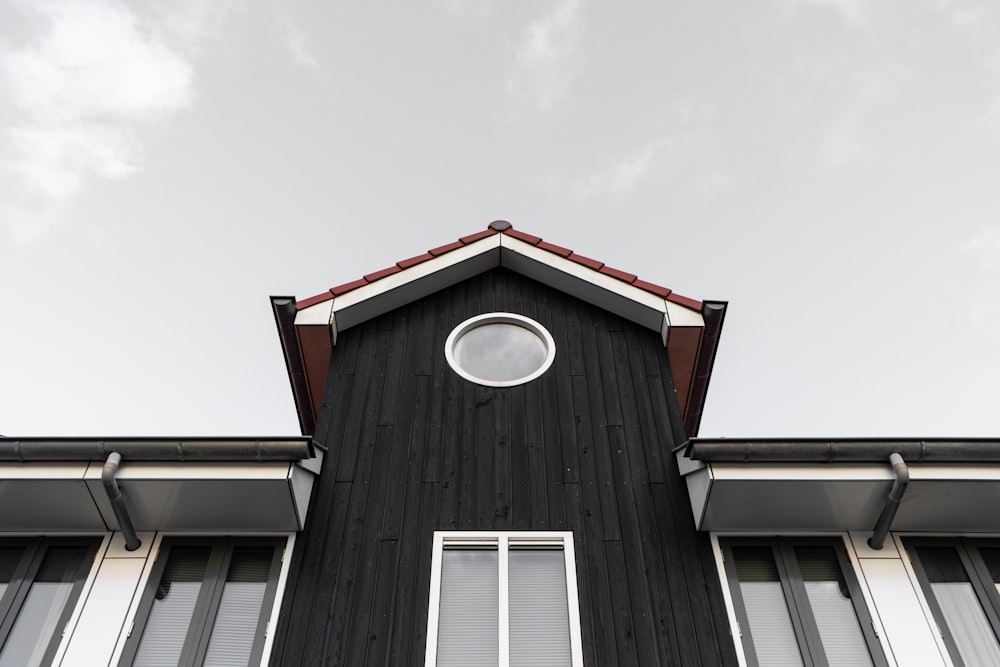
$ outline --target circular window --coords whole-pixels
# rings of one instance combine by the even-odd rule
[[[535,321],[520,315],[509,313],[490,313],[468,319],[453,330],[447,339],[445,353],[449,364],[463,378],[482,385],[501,387],[517,385],[533,380],[546,371],[554,359],[555,347],[552,337],[547,330]]]

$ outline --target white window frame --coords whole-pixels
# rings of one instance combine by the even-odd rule
[[[450,367],[461,377],[476,384],[494,387],[510,387],[528,383],[544,374],[553,363],[556,351],[554,339],[544,326],[532,319],[522,315],[506,312],[492,312],[475,316],[464,321],[454,328],[447,338],[445,346],[445,356]],[[534,334],[543,344],[546,350],[546,357],[539,367],[525,376],[508,380],[500,380],[479,377],[471,373],[463,367],[455,356],[455,346],[464,335],[479,327],[489,324],[508,324],[523,328]]]
[[[137,632],[141,635],[146,626],[136,624],[139,614],[146,611],[145,598],[146,591],[153,585],[153,577],[162,574],[162,568],[157,567],[160,557],[165,553],[163,549],[164,542],[183,545],[187,543],[202,541],[209,543],[216,543],[230,538],[239,542],[274,541],[279,554],[277,583],[272,602],[261,610],[267,620],[264,631],[265,638],[259,662],[252,662],[251,665],[265,665],[269,663],[274,640],[274,633],[287,582],[291,559],[297,534],[284,532],[219,533],[211,531],[206,532],[156,533],[125,621],[109,665],[130,665],[126,659],[132,635]]]
[[[721,585],[725,606],[740,667],[751,667],[757,664],[755,654],[747,649],[744,632],[749,632],[740,621],[742,602],[737,602],[733,588],[734,582],[726,560],[724,541],[731,547],[734,543],[750,544],[757,542],[763,545],[770,544],[773,549],[779,540],[792,546],[812,542],[833,546],[841,557],[841,570],[851,587],[852,598],[857,597],[855,611],[874,664],[892,666],[896,664],[889,646],[884,639],[886,634],[878,617],[877,608],[869,592],[864,574],[860,570],[857,555],[847,534],[839,532],[776,533],[751,531],[747,532],[714,532],[710,533],[717,574]],[[803,664],[811,664],[805,650],[805,646],[801,646],[803,653]],[[867,634],[869,626],[874,632],[874,638]],[[782,585],[786,586],[787,580],[782,577]],[[863,611],[863,617],[857,613],[859,608]]]
[[[466,546],[482,548],[495,546],[498,552],[499,572],[499,667],[509,667],[509,600],[508,555],[512,544],[519,546],[542,547],[549,546],[563,551],[567,594],[571,657],[573,667],[583,667],[583,658],[573,532],[505,531],[435,531],[433,541],[433,547],[425,667],[435,667],[437,662],[437,646],[439,622],[443,552],[446,546],[450,548]]]

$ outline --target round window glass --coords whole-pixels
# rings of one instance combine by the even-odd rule
[[[452,331],[446,343],[446,356],[450,365],[460,375],[466,379],[479,384],[491,386],[510,386],[527,382],[541,375],[553,362],[555,351],[554,342],[550,334],[538,323],[524,316],[508,313],[491,313],[466,320]]]

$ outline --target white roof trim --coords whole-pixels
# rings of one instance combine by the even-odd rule
[[[495,234],[416,265],[351,291],[334,299],[333,312],[337,328],[341,331],[388,311],[495,267],[499,265],[500,234]],[[380,300],[377,305],[372,302],[376,299]]]
[[[497,233],[352,290],[341,296],[313,305],[297,312],[295,326],[321,325],[330,326],[332,336],[343,330],[498,266],[504,266],[520,274],[551,286],[665,335],[670,326],[703,327],[704,320],[700,312],[669,301],[610,276],[505,234]]]
[[[333,298],[313,305],[297,312],[294,321],[295,326],[316,325],[325,326],[330,324],[332,319],[333,303]]]

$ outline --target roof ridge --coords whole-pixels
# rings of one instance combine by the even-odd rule
[[[571,250],[545,241],[541,238],[515,229],[511,223],[505,220],[495,220],[488,225],[486,230],[462,237],[456,241],[433,248],[422,254],[399,261],[389,267],[365,275],[361,278],[333,287],[325,292],[296,302],[296,309],[301,310],[342,295],[417,265],[494,235],[503,234],[566,259],[674,303],[696,310],[701,310],[701,302],[675,293],[670,289],[651,282],[639,279],[636,275],[610,267],[600,261],[578,254]]]

